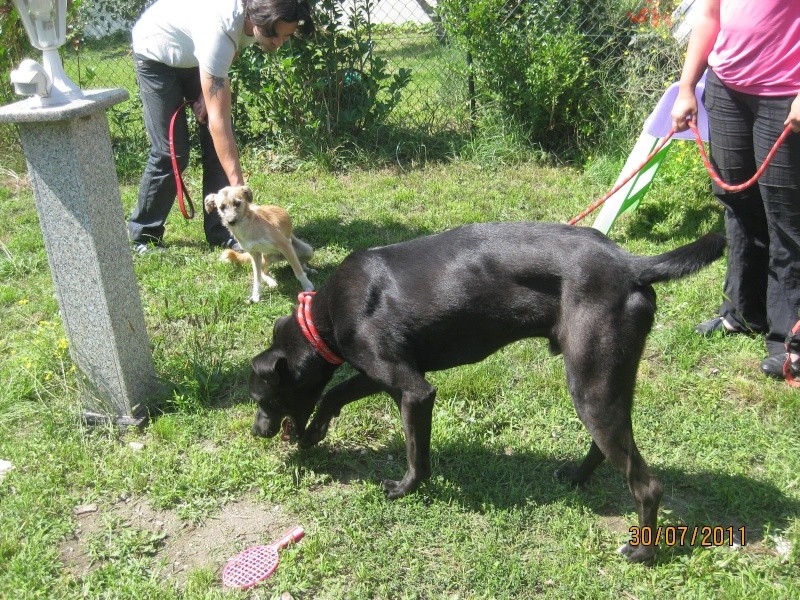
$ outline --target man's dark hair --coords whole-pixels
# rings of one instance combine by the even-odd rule
[[[313,34],[315,30],[311,7],[308,0],[245,0],[245,7],[246,17],[268,37],[276,36],[275,23],[279,21],[290,23],[298,23],[297,31],[306,36]]]

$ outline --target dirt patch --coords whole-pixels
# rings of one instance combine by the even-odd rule
[[[91,540],[109,527],[109,523],[119,523],[120,527],[159,534],[163,540],[153,558],[164,566],[162,576],[183,585],[188,572],[194,569],[212,569],[221,576],[222,568],[229,558],[249,546],[270,543],[296,524],[278,505],[272,505],[249,497],[224,506],[220,512],[197,525],[180,519],[173,511],[153,509],[145,499],[131,499],[119,502],[107,508],[80,507],[76,512],[77,525],[74,534],[63,542],[60,549],[62,561],[71,574],[80,579],[99,566],[90,553]]]

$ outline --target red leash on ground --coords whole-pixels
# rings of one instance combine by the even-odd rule
[[[181,172],[178,166],[174,143],[174,126],[177,118],[183,111],[186,106],[194,103],[191,101],[185,101],[180,105],[171,118],[169,126],[169,149],[177,190],[177,195],[180,212],[187,219],[192,219],[196,213],[187,188],[183,180]],[[187,212],[184,202],[184,195],[189,207],[189,211]]]

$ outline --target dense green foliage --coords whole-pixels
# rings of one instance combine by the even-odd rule
[[[673,55],[676,44],[668,33],[668,19],[641,20],[630,11],[643,3],[630,0],[617,0],[607,3],[580,0],[566,4],[557,0],[536,0],[528,2],[501,0],[478,0],[466,3],[459,0],[443,0],[438,6],[446,30],[462,45],[472,58],[471,72],[476,84],[476,101],[483,112],[509,120],[532,141],[548,149],[563,152],[596,148],[603,137],[620,131],[618,117],[630,112],[629,97],[631,88],[641,90],[640,79],[651,79],[650,74],[665,63],[661,57]],[[664,87],[656,87],[637,100],[637,118],[656,100]],[[662,15],[660,4],[654,9],[647,3],[647,15],[653,10]],[[675,69],[662,74],[668,78],[676,76]],[[658,43],[650,43],[654,35]]]
[[[389,114],[397,105],[402,91],[409,81],[410,71],[403,69],[394,74],[389,71],[386,60],[375,54],[372,37],[373,27],[368,15],[375,5],[373,0],[357,3],[352,11],[346,14],[337,0],[322,0],[316,4],[317,34],[306,40],[294,38],[281,53],[267,55],[254,48],[247,49],[235,64],[232,73],[232,82],[237,96],[235,120],[243,137],[251,142],[264,136],[290,138],[310,147],[333,148],[348,139],[356,138],[385,122]]]

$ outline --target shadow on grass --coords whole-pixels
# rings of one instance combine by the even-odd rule
[[[625,518],[636,510],[623,475],[604,462],[584,488],[575,488],[554,478],[554,471],[567,462],[554,455],[543,455],[534,451],[508,454],[467,442],[456,442],[433,447],[433,478],[415,494],[446,505],[454,505],[468,511],[484,513],[488,507],[504,510],[531,504],[544,505],[562,501],[566,498],[583,505],[600,517],[626,521],[625,529],[636,524],[635,517]],[[740,528],[744,526],[746,546],[761,542],[770,531],[786,528],[793,517],[800,513],[800,501],[789,497],[774,485],[745,476],[714,472],[688,473],[678,468],[660,468],[652,471],[665,487],[658,525],[686,525],[689,529],[685,545],[670,547],[668,553],[660,553],[660,561],[693,551],[688,543],[693,527],[733,527],[734,540],[739,540]],[[380,450],[347,449],[343,451],[322,447],[296,452],[290,460],[299,466],[330,474],[336,481],[346,484],[356,481],[380,481],[387,478],[401,479],[405,467],[404,448],[399,440]],[[702,534],[698,534],[694,547],[700,547]],[[398,458],[390,462],[386,460],[387,452]]]
[[[675,239],[691,239],[699,237],[708,230],[725,234],[723,213],[719,211],[710,212],[708,206],[674,206],[666,201],[658,201],[649,203],[645,199],[631,215],[625,230],[627,239],[642,239],[657,242],[666,243]],[[656,226],[669,218],[675,219],[679,222],[678,226],[668,231],[659,231]],[[675,211],[680,213],[676,218]]]
[[[327,247],[340,247],[351,251],[396,243],[435,233],[425,226],[412,226],[394,221],[386,220],[377,224],[372,220],[356,219],[345,221],[338,217],[318,219],[295,229],[295,234],[309,243],[317,250]],[[329,268],[330,272],[335,269],[337,265]]]

